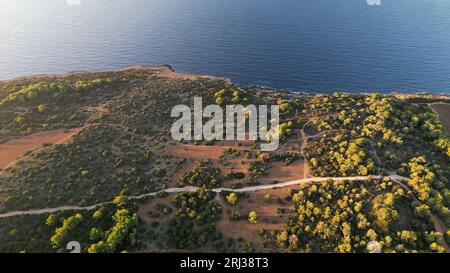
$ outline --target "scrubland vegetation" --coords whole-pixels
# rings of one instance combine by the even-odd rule
[[[285,228],[277,234],[276,240],[281,250],[288,251],[313,252],[407,252],[444,252],[444,235],[435,231],[430,218],[430,208],[418,202],[414,202],[406,191],[400,186],[388,179],[361,182],[330,182],[311,185],[293,194],[292,199],[295,213],[286,223]]]
[[[15,216],[0,218],[0,252],[67,252],[66,243],[74,240],[80,242],[83,252],[155,251],[191,250],[236,252],[268,251],[299,252],[444,252],[450,240],[450,181],[450,136],[432,110],[425,104],[416,104],[421,97],[334,94],[297,96],[254,88],[242,88],[218,79],[203,78],[194,80],[163,77],[153,70],[131,69],[122,71],[71,74],[60,77],[36,77],[0,83],[0,143],[38,132],[60,129],[81,128],[80,132],[65,144],[48,145],[25,154],[0,174],[0,213],[14,211],[74,205],[85,206],[107,202],[93,210],[78,210],[49,214]],[[215,156],[207,154],[205,158],[172,155],[166,151],[171,144],[170,129],[174,119],[169,116],[172,107],[179,104],[192,105],[194,96],[202,96],[204,104],[267,104],[277,104],[280,108],[280,150],[270,153],[256,152],[257,142],[235,143]],[[298,162],[297,179],[308,177],[343,177],[381,175],[400,175],[410,179],[401,183],[388,178],[338,182],[334,181],[306,184],[282,197],[263,192],[262,203],[250,203],[252,193],[221,192],[219,197],[213,190],[220,187],[237,188],[280,182],[266,179],[283,168],[295,167]],[[223,232],[225,220],[237,225],[250,236],[243,238],[226,236]],[[282,224],[268,221],[263,210],[264,204],[278,210],[275,216]],[[187,186],[199,187],[197,191],[168,194],[163,189]],[[194,147],[222,145],[215,142],[183,142],[176,145]],[[137,201],[125,197],[157,192],[157,196]],[[436,220],[445,228],[437,231]]]
[[[434,113],[428,107],[418,106],[390,97],[384,97],[379,95],[353,96],[337,94],[331,96],[317,96],[312,99],[310,105],[311,111],[317,113],[318,118],[313,121],[313,129],[323,135],[311,141],[308,147],[308,157],[312,174],[319,176],[347,176],[377,174],[396,172],[410,178],[409,185],[416,195],[418,199],[426,203],[432,210],[441,215],[446,222],[450,224],[449,200],[450,155],[447,147],[450,137],[443,127]]]

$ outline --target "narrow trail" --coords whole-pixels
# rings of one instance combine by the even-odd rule
[[[217,193],[224,191],[243,192],[249,192],[261,190],[281,188],[306,183],[314,183],[323,182],[328,180],[339,181],[365,181],[371,179],[379,179],[383,177],[378,175],[374,176],[365,176],[343,177],[322,177],[308,178],[273,184],[253,186],[236,189],[228,188],[216,188],[211,190]],[[111,201],[94,204],[89,206],[63,206],[52,208],[35,209],[24,211],[13,211],[0,214],[0,218],[25,215],[35,215],[51,213],[63,211],[80,210],[93,210],[103,205],[113,203]],[[161,191],[169,193],[194,192],[199,189],[199,187],[191,186],[179,188],[169,188]],[[128,196],[129,199],[136,200],[143,199],[149,197],[155,196],[160,192],[152,192],[144,194],[132,196]],[[388,176],[392,179],[408,179],[397,175]]]
[[[411,190],[403,183],[408,181],[410,179],[398,175],[394,173],[389,174],[391,175],[385,176],[380,175],[366,176],[342,177],[313,177],[273,184],[253,186],[235,189],[229,188],[216,188],[211,191],[218,193],[225,191],[234,192],[250,192],[262,190],[274,189],[288,187],[308,183],[318,183],[330,180],[337,181],[366,181],[370,179],[381,179],[384,177],[389,177],[392,181],[400,186],[407,191]],[[89,206],[62,206],[51,208],[34,209],[23,211],[13,211],[0,214],[0,218],[5,218],[17,216],[32,215],[37,215],[53,213],[65,211],[88,211],[93,210],[101,206],[113,203],[111,201],[94,204]],[[445,223],[440,218],[433,214],[431,214],[431,219],[436,231],[445,234],[447,230]],[[171,194],[173,193],[190,192],[194,192],[199,189],[199,187],[191,186],[179,188],[169,188],[161,191]],[[159,192],[152,192],[144,194],[132,196],[128,196],[129,199],[136,200],[144,199],[148,197],[156,196]],[[444,242],[443,246],[444,246],[446,252],[450,254],[450,247]],[[420,202],[413,194],[412,198],[416,201]]]
[[[321,177],[307,178],[274,184],[253,186],[236,189],[228,188],[216,188],[211,191],[218,193],[225,191],[234,192],[251,192],[256,191],[281,188],[308,183],[318,183],[330,180],[337,181],[366,181],[370,179],[381,179],[384,177],[388,177],[395,183],[409,192],[409,188],[403,183],[409,180],[408,178],[400,176],[396,174],[392,174],[387,176],[376,175],[372,176],[336,177]],[[46,208],[23,211],[13,211],[0,214],[0,218],[5,218],[17,216],[32,215],[37,215],[53,213],[65,211],[88,211],[93,210],[101,206],[113,203],[111,201],[94,204],[89,206],[63,206],[52,208]],[[444,235],[447,229],[445,223],[440,218],[433,214],[431,214],[431,219],[436,230]],[[168,193],[194,192],[199,189],[199,187],[191,186],[180,188],[169,188],[162,191]],[[156,196],[159,192],[153,192],[144,194],[127,197],[132,200],[137,200],[144,199],[148,197]],[[446,252],[450,254],[450,248],[445,241],[443,245]],[[420,202],[415,196],[411,196],[414,200]]]
[[[377,161],[378,165],[378,173],[381,173],[383,170],[380,158],[379,158],[376,148],[375,150],[375,146],[376,144],[372,141],[368,139],[366,139],[369,143],[370,144],[372,149],[372,153]]]
[[[447,104],[445,103],[437,102],[439,103],[428,103],[427,105],[437,117],[440,120],[442,120],[439,114],[432,106],[434,105],[443,104]]]
[[[301,130],[302,143],[300,151],[300,153],[302,156],[305,162],[303,165],[304,171],[303,169],[304,178],[307,178],[308,176],[312,176],[309,174],[308,161],[308,160],[305,153],[305,148],[307,144],[308,140],[304,131],[304,129],[307,123],[305,123],[305,124]]]
[[[435,229],[435,231],[437,231],[441,233],[445,236],[447,229],[446,225],[438,216],[433,213],[430,213],[430,217],[432,222]],[[403,181],[408,181],[409,179],[404,180],[406,179],[403,177],[399,176],[392,172],[388,172],[392,175],[389,176],[397,179],[392,179],[392,181],[407,191],[410,191],[409,187],[403,183],[405,182]],[[446,253],[450,253],[450,247],[444,239],[443,245],[445,249]],[[419,203],[423,203],[419,200],[412,194],[413,195],[409,195],[413,198],[413,200]]]
[[[431,214],[431,219],[434,225],[436,231],[437,231],[443,234],[444,236],[444,238],[447,231],[446,225],[440,218],[433,214]],[[445,238],[444,240],[444,244],[443,245],[445,249],[446,253],[450,253],[450,246],[445,242]]]
[[[314,118],[321,118],[333,115],[336,115],[334,114],[326,114],[328,115],[318,116],[312,116],[308,115],[308,119],[302,127],[300,131],[302,140],[301,148],[300,149],[300,153],[304,160],[305,164],[303,164],[304,171],[303,169],[303,171],[305,180],[307,177],[314,178],[314,176],[309,172],[308,163],[308,158],[306,155],[305,150],[308,144],[308,140],[314,138],[320,137],[324,134],[335,131],[341,131],[343,130],[339,129],[326,130],[313,135],[307,135],[305,132],[305,128],[311,123],[312,123]]]
[[[388,176],[377,175],[367,176],[341,177],[314,177],[309,172],[305,150],[309,139],[319,137],[328,132],[338,130],[326,130],[314,135],[306,135],[305,128],[313,121],[310,117],[300,130],[301,140],[301,145],[300,152],[291,151],[297,153],[303,157],[305,164],[303,164],[304,172],[304,178],[275,184],[262,185],[246,187],[236,189],[228,188],[220,188],[210,189],[214,192],[219,193],[224,191],[241,192],[250,192],[255,191],[281,188],[308,183],[318,183],[330,180],[337,181],[366,181],[370,179],[381,179],[384,177],[388,177],[395,183],[407,191],[411,191],[405,183],[410,179],[398,175],[394,172],[389,172]],[[112,203],[112,201],[108,201],[86,206],[62,206],[51,208],[34,209],[23,211],[13,211],[0,214],[0,218],[5,218],[17,216],[32,215],[37,215],[53,213],[65,211],[88,211],[93,210],[101,206]],[[446,225],[437,215],[431,214],[431,219],[436,231],[445,234],[447,230]],[[179,188],[169,188],[161,191],[171,194],[173,193],[190,192],[195,192],[200,187],[190,186]],[[83,129],[94,124],[88,124],[105,111],[105,104],[103,104],[89,120],[86,125],[80,129]],[[129,199],[136,200],[144,199],[148,197],[156,196],[159,192],[152,192],[144,194],[132,196],[128,196]],[[373,146],[375,143],[370,143],[374,151],[374,155],[379,166],[379,171],[381,171],[381,162]],[[241,147],[236,150],[245,151],[251,151],[258,152],[261,150],[252,149],[248,149]],[[444,241],[443,245],[447,253],[450,253],[450,246]],[[212,147],[204,145],[183,144],[183,146],[204,147]],[[69,140],[72,136],[62,139],[55,144],[61,144]],[[280,150],[284,149],[288,143],[299,140],[295,139],[283,144]],[[146,140],[152,140],[148,136],[138,135]],[[421,203],[414,195],[411,195],[414,200]],[[179,145],[179,142],[173,142],[173,144]],[[438,113],[433,110],[439,119]],[[117,125],[110,125],[117,128]],[[121,129],[125,129],[122,124]]]
[[[302,140],[300,151],[301,156],[302,156],[304,161],[303,168],[303,176],[306,180],[309,177],[313,177],[309,172],[308,163],[308,159],[305,153],[305,149],[308,143],[308,139],[313,136],[307,136],[305,132],[305,128],[312,122],[312,118],[309,116],[308,115],[308,119],[302,127],[300,131]]]

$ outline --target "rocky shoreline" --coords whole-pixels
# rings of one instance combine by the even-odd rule
[[[177,79],[184,79],[193,80],[202,79],[223,80],[229,84],[233,84],[231,79],[218,76],[206,75],[201,75],[177,72],[170,64],[162,64],[160,65],[151,66],[139,65],[131,65],[115,69],[105,70],[79,71],[72,71],[63,73],[47,74],[41,74],[26,76],[15,77],[15,78],[4,80],[0,80],[0,84],[15,82],[25,80],[33,80],[49,78],[61,78],[83,74],[96,73],[102,73],[123,71],[136,70],[141,70],[149,71],[159,76]],[[421,103],[444,102],[450,103],[450,94],[427,92],[406,93],[394,91],[389,93],[379,93],[385,95],[391,95],[403,100]],[[304,96],[322,94],[328,94],[328,92],[310,92],[286,90],[274,88],[257,86],[246,86],[246,87],[258,89],[262,91],[287,93],[296,96]],[[378,92],[352,92],[338,91],[344,93],[357,95],[374,93]]]

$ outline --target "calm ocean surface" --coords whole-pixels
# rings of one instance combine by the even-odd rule
[[[381,0],[381,6],[369,6],[366,0],[124,0],[0,0],[0,79],[43,73],[55,73],[79,70],[109,69],[135,64],[152,65],[169,63],[179,72],[216,75],[231,78],[233,82],[245,85],[257,85],[299,91],[321,91],[328,92],[336,90],[356,92],[427,91],[450,93],[450,0]]]

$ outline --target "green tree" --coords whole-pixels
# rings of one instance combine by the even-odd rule
[[[231,193],[226,197],[227,201],[230,205],[235,205],[237,203],[238,199],[238,197],[236,193],[233,192]]]
[[[251,211],[248,216],[248,219],[251,224],[256,224],[257,222],[257,213],[255,211]]]
[[[94,242],[96,242],[103,238],[104,236],[104,232],[99,228],[94,227],[90,230],[89,235],[89,239]]]
[[[46,225],[50,226],[50,227],[54,226],[57,222],[58,221],[58,217],[54,214],[50,214],[46,220]]]
[[[93,244],[87,249],[88,253],[110,253],[111,251],[108,245],[105,241],[101,241],[95,244]]]
[[[64,243],[68,238],[67,237],[71,231],[75,229],[83,220],[82,214],[78,213],[68,218],[63,221],[63,225],[55,230],[55,234],[50,238],[51,245],[56,249],[62,247]]]

